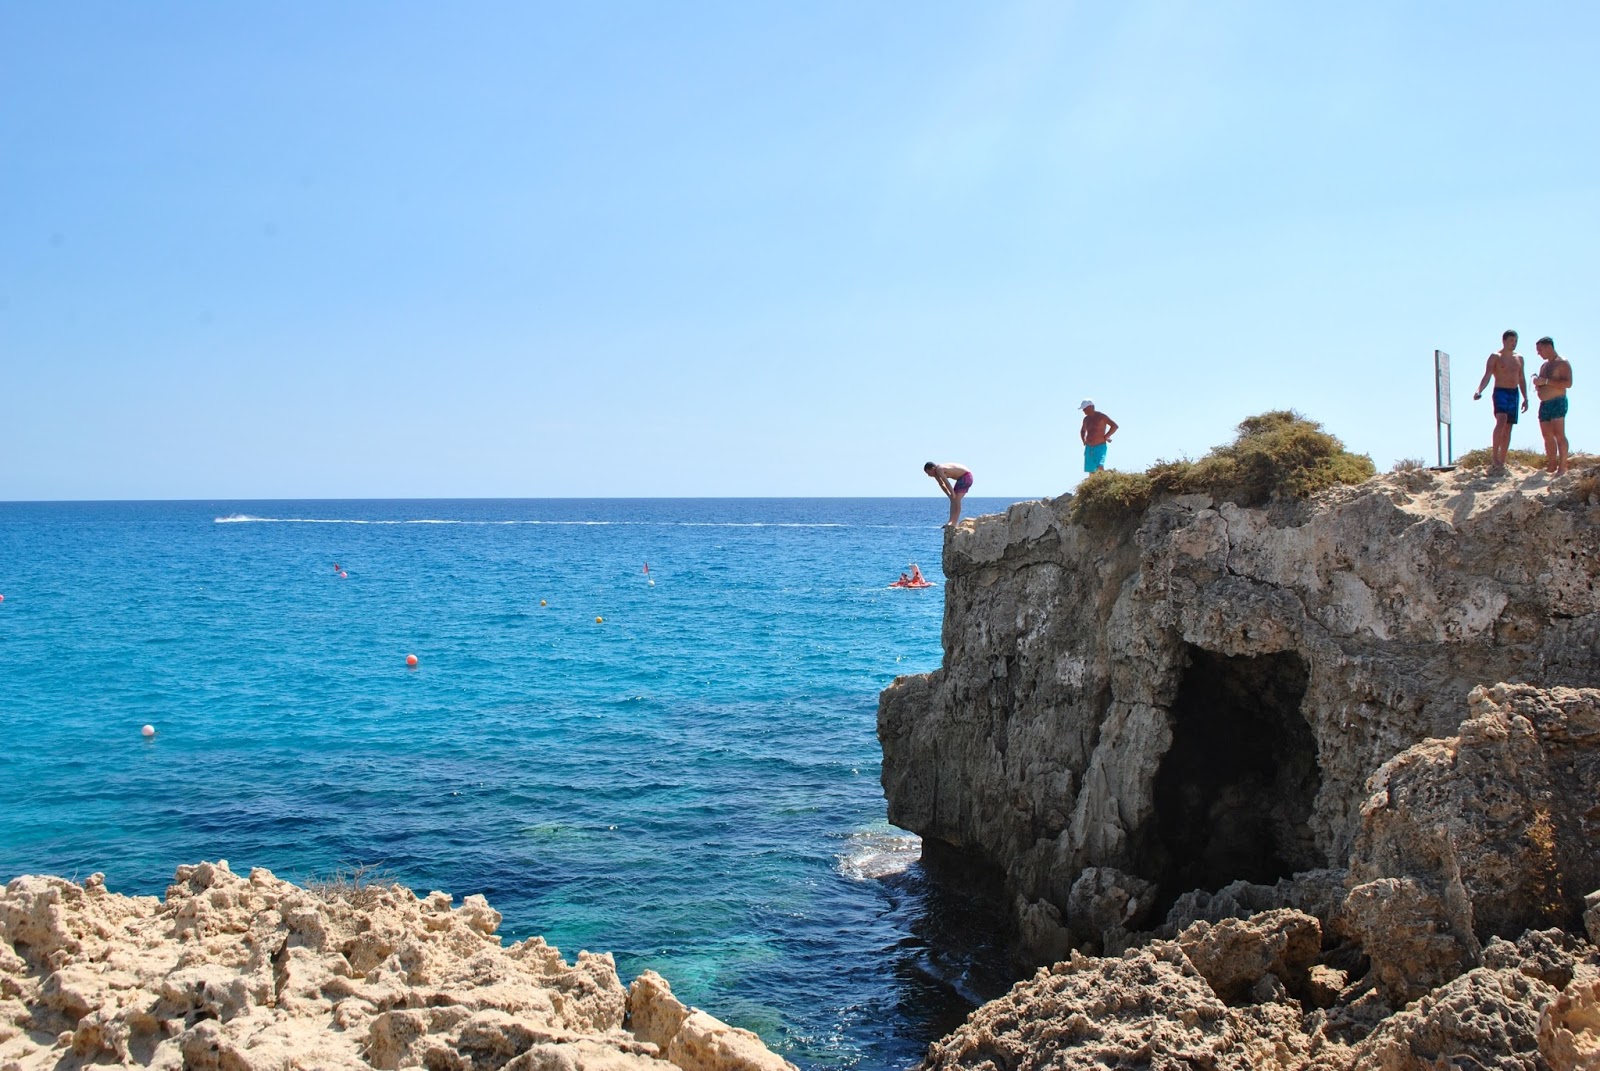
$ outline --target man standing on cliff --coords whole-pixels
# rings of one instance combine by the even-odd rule
[[[1543,362],[1532,383],[1540,400],[1538,417],[1547,455],[1547,471],[1554,475],[1562,475],[1567,471],[1568,443],[1564,428],[1564,421],[1568,411],[1567,391],[1572,385],[1571,364],[1556,352],[1552,339],[1547,336],[1537,341],[1536,348]]]
[[[1528,408],[1528,392],[1522,356],[1514,351],[1519,337],[1513,329],[1503,333],[1501,350],[1489,356],[1484,375],[1473,397],[1474,402],[1480,399],[1484,388],[1492,377],[1495,384],[1492,403],[1496,426],[1493,434],[1491,471],[1504,470],[1513,427],[1518,421],[1518,394],[1520,388],[1521,400],[1520,411],[1525,413]]]
[[[1119,429],[1117,423],[1104,413],[1096,410],[1092,399],[1084,399],[1078,408],[1085,413],[1080,431],[1080,437],[1085,447],[1084,472],[1091,473],[1103,470],[1111,436]]]
[[[973,475],[970,469],[955,463],[937,464],[929,460],[924,466],[924,473],[935,479],[941,490],[950,500],[950,517],[945,527],[953,526],[959,518],[964,497],[973,485]]]

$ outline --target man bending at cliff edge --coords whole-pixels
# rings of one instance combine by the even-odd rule
[[[929,460],[923,467],[926,474],[935,479],[941,490],[950,500],[950,517],[945,527],[953,526],[959,518],[963,500],[973,483],[972,471],[961,465],[953,463],[937,464]]]

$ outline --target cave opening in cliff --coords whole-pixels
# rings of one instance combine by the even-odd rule
[[[1157,876],[1167,905],[1190,889],[1216,890],[1238,879],[1269,884],[1281,877],[1323,865],[1308,823],[1321,780],[1316,741],[1300,709],[1310,680],[1306,662],[1294,651],[1255,656],[1225,656],[1190,644],[1185,673],[1171,711],[1173,740],[1159,767],[1154,788],[1153,838],[1147,838],[1149,872]]]

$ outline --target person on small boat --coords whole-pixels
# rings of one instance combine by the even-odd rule
[[[911,563],[912,572],[909,578],[909,584],[924,584],[928,583],[922,573],[917,563]]]

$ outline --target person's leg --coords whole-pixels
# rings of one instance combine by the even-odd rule
[[[1560,464],[1554,421],[1540,420],[1539,426],[1543,439],[1547,462],[1546,471],[1552,474],[1557,473]]]
[[[1565,416],[1562,416],[1548,423],[1552,429],[1558,460],[1557,475],[1565,474],[1568,467],[1569,444],[1564,429]]]
[[[948,525],[952,526],[958,521],[960,514],[965,492],[956,492],[951,495],[950,501],[951,507]]]
[[[1507,415],[1501,412],[1496,414],[1496,425],[1492,441],[1492,468],[1504,468],[1509,445],[1511,428]]]

